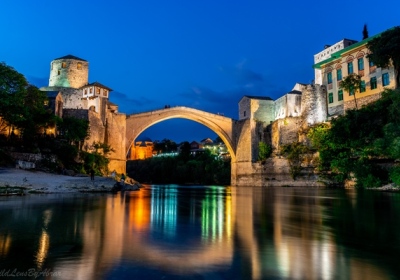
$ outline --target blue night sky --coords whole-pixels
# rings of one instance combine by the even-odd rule
[[[162,108],[166,105],[175,106],[186,106],[238,119],[238,102],[245,95],[269,96],[275,99],[290,91],[296,82],[309,83],[314,79],[313,55],[323,50],[324,45],[336,43],[344,38],[361,40],[363,25],[367,24],[370,37],[399,24],[400,0],[389,0],[378,2],[370,0],[302,1],[287,0],[275,1],[250,0],[242,1],[148,0],[144,1],[128,0],[102,1],[70,0],[66,1],[28,0],[2,0],[0,4],[1,44],[0,49],[0,59],[26,76],[31,83],[39,87],[47,86],[51,60],[65,55],[71,54],[89,61],[89,82],[97,81],[113,89],[110,100],[119,105],[119,111],[128,114]],[[192,121],[175,119],[158,123],[141,134],[155,140],[170,139],[176,142],[199,140],[208,137],[215,139],[216,135],[209,129]]]

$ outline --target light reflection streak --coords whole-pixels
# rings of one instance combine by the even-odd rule
[[[50,238],[47,232],[43,228],[39,241],[39,245],[38,250],[36,256],[36,261],[38,269],[40,269],[42,268],[48,253],[50,242]]]
[[[0,256],[7,256],[8,253],[10,248],[11,242],[11,236],[7,234],[3,235],[0,235]]]

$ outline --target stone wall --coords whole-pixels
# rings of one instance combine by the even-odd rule
[[[271,124],[271,144],[274,151],[278,152],[282,145],[288,144],[299,141],[299,129],[301,128],[303,121],[301,117],[297,117],[290,118],[280,119],[276,121]]]
[[[358,109],[362,108],[364,106],[374,102],[379,99],[381,98],[381,93],[377,94],[371,95],[365,97],[359,98],[356,99]],[[344,104],[344,111],[350,110],[356,108],[354,99],[350,101],[346,101]]]
[[[307,85],[306,89],[302,90],[301,107],[302,116],[307,124],[310,125],[322,122],[326,120],[328,111],[327,110],[327,94],[325,86],[317,85]]]
[[[107,128],[104,142],[111,146],[115,150],[109,156],[110,159],[109,170],[112,171],[114,170],[119,173],[126,173],[126,115],[118,113],[111,113],[109,110],[107,113],[107,122],[106,126]]]
[[[63,87],[43,87],[39,90],[46,91],[58,91],[61,93],[63,100],[63,108],[66,109],[88,109],[88,105],[87,100],[82,98],[82,90],[78,89]]]
[[[88,110],[80,109],[63,109],[63,117],[72,117],[80,119],[89,120],[89,112]]]
[[[290,172],[288,161],[284,158],[272,157],[263,162],[253,163],[237,163],[237,169],[241,172],[237,174],[236,181],[236,186],[261,187],[276,187],[289,186],[312,187],[320,187],[325,185],[321,182],[320,182],[317,174],[315,174],[313,168],[305,169],[300,177],[295,180],[292,179]]]

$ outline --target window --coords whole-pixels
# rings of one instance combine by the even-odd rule
[[[85,89],[84,94],[87,95],[87,89]]]
[[[386,86],[390,84],[389,73],[385,73],[383,74],[382,75],[382,85],[385,86]]]
[[[341,81],[342,79],[342,70],[341,69],[337,69],[337,81]]]
[[[363,57],[361,58],[359,58],[358,61],[358,70],[361,71],[359,70],[364,70],[364,61]]]
[[[60,75],[61,71],[59,69],[58,71],[58,75]]]
[[[366,88],[365,81],[361,81],[360,88],[360,93],[367,91],[366,90]]]
[[[378,88],[377,87],[377,81],[376,77],[372,77],[370,80],[370,84],[371,90],[374,89]]]
[[[93,93],[93,88],[90,88],[89,92],[90,90],[90,93]]]
[[[80,70],[82,69],[82,63],[78,62],[77,65],[77,69]]]
[[[328,75],[328,84],[332,84],[332,72],[329,72]]]
[[[339,90],[338,93],[338,101],[342,101],[343,99],[343,90]]]
[[[66,68],[66,62],[62,62],[62,68]]]
[[[374,62],[370,60],[369,61],[369,67],[373,67],[374,66]]]
[[[349,62],[348,65],[348,74],[352,74],[353,72],[353,62]]]
[[[44,101],[44,106],[48,106],[49,105],[49,101],[47,100]]]
[[[107,90],[103,90],[103,96],[107,96]]]
[[[246,117],[246,111],[244,111],[243,114],[244,117]]]
[[[329,93],[328,96],[328,101],[329,103],[333,103],[333,93]]]
[[[96,88],[96,94],[100,94],[100,88]]]

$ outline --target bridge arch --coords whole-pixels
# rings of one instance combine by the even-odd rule
[[[127,155],[136,138],[144,131],[151,126],[155,124],[169,119],[180,118],[191,120],[204,125],[217,134],[225,144],[231,156],[232,161],[236,163],[236,145],[234,137],[234,126],[235,122],[233,119],[223,116],[195,109],[182,106],[173,107],[142,113],[128,115],[126,119],[126,151],[125,155]]]

